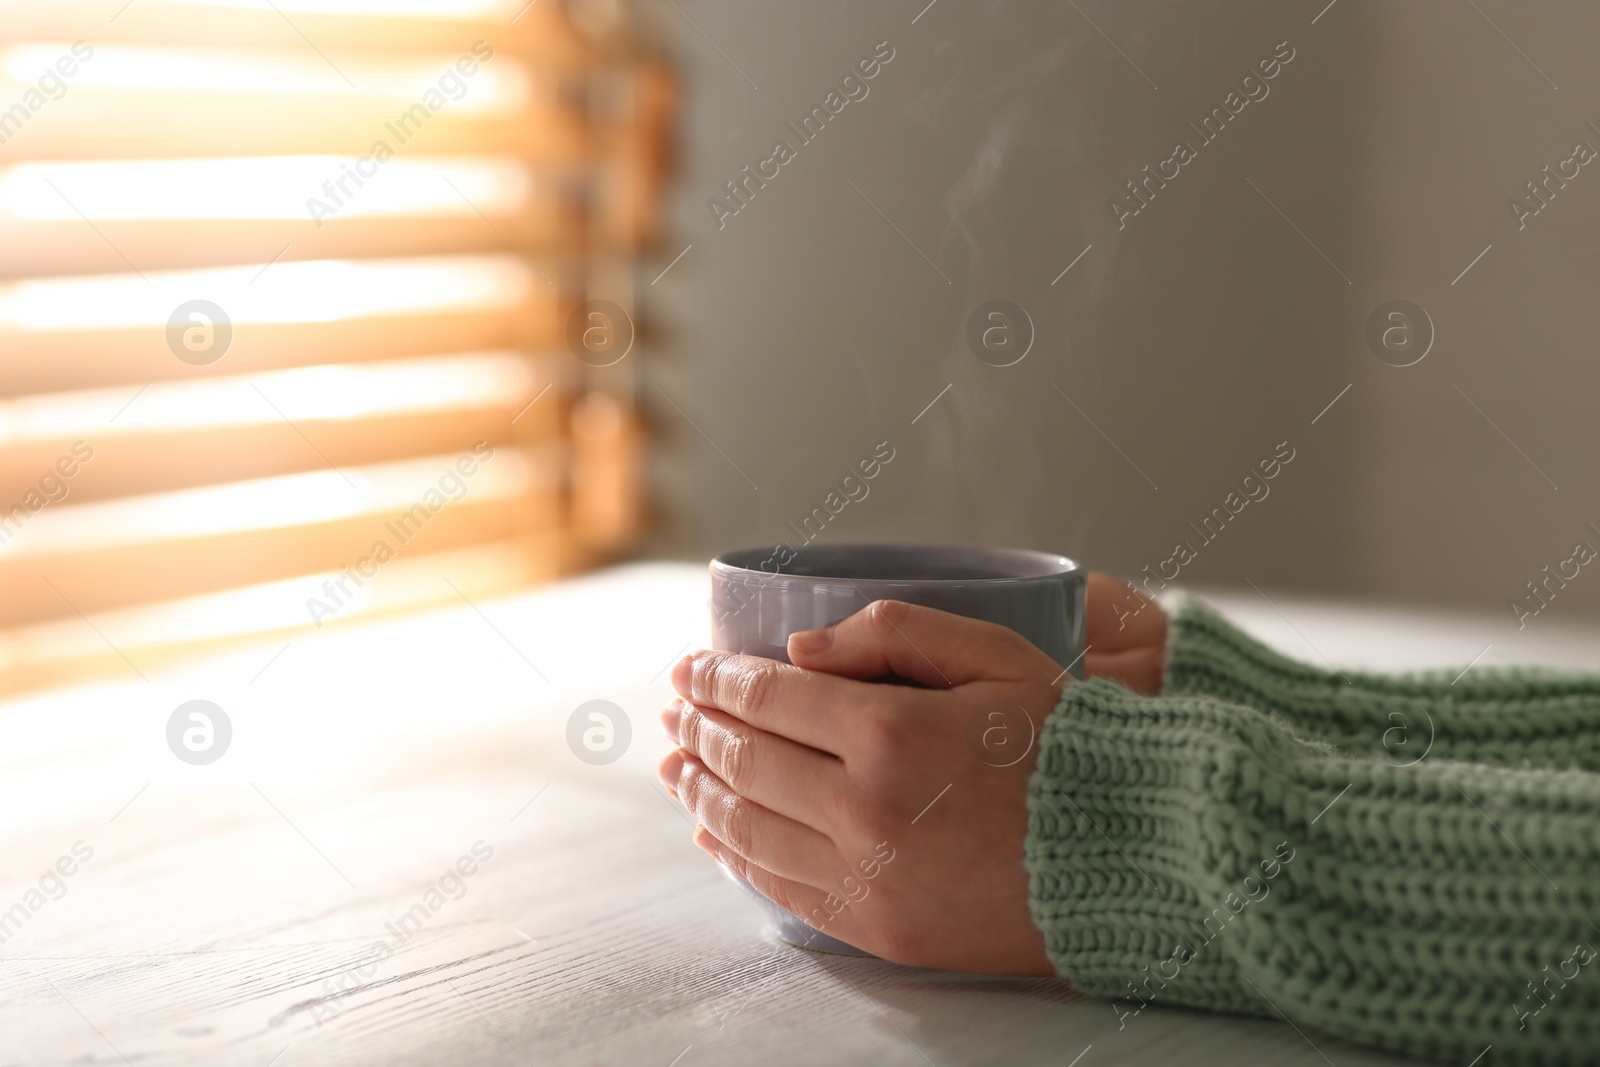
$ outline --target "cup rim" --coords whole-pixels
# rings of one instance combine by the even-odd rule
[[[998,562],[1009,561],[1028,572],[998,576],[976,574],[962,577],[892,578],[868,577],[855,578],[843,575],[804,574],[762,567],[760,563],[771,560],[778,546],[765,546],[736,549],[721,553],[710,561],[712,571],[729,577],[741,574],[758,575],[767,580],[784,580],[814,583],[847,583],[868,582],[881,585],[936,585],[940,586],[1017,584],[1060,579],[1083,573],[1080,563],[1064,555],[1036,550],[973,545],[902,542],[840,542],[823,545],[802,545],[796,552],[893,552],[934,553],[952,550],[984,556]]]

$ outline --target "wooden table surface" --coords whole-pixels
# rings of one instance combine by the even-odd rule
[[[1114,1010],[1051,981],[985,979],[800,952],[767,939],[758,914],[689,841],[690,822],[658,786],[652,767],[665,747],[655,717],[668,692],[664,671],[686,647],[704,642],[707,581],[702,566],[657,564],[624,567],[510,598],[383,624],[329,629],[121,681],[27,695],[0,708],[0,1065],[112,1063],[299,1067],[351,1063],[706,1065],[783,1063],[1144,1065],[1261,1063],[1354,1066],[1403,1062],[1273,1023],[1151,1007],[1121,1029]],[[1524,660],[1599,667],[1600,634],[1541,623],[1518,635],[1507,617],[1401,615],[1251,594],[1216,599],[1240,621],[1297,656],[1370,666],[1458,664]],[[222,758],[200,767],[178,760],[165,740],[173,709],[191,699],[211,700],[228,714],[233,736]],[[581,703],[602,698],[621,706],[633,728],[623,757],[604,766],[582,762],[568,745],[568,720]]]

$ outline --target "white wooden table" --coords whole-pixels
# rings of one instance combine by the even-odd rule
[[[1274,1023],[1151,1008],[1120,1031],[1114,1010],[1051,981],[982,979],[800,952],[765,939],[757,914],[689,840],[690,823],[658,787],[652,767],[664,748],[655,713],[669,692],[664,671],[686,646],[704,642],[707,581],[701,566],[661,564],[622,568],[507,599],[369,627],[326,630],[197,662],[169,673],[31,695],[0,707],[0,1065],[110,1063],[301,1067],[340,1063],[739,1065],[780,1063],[1148,1065],[1262,1063],[1353,1066],[1400,1062]],[[1240,620],[1294,654],[1370,666],[1466,662],[1493,641],[1480,663],[1518,659],[1595,666],[1600,634],[1541,624],[1518,636],[1498,617],[1404,618],[1254,595],[1218,599]],[[166,746],[166,722],[179,703],[201,697],[224,708],[234,729],[227,753],[206,767],[181,763]],[[609,766],[582,763],[566,744],[568,716],[590,699],[615,701],[632,721],[629,749]],[[64,856],[72,875],[43,877]],[[471,877],[445,876],[465,856]]]

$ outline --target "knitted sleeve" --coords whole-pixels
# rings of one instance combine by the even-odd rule
[[[1192,597],[1182,596],[1173,603],[1163,693],[1174,695],[1206,695],[1272,713],[1288,721],[1298,735],[1326,740],[1349,752],[1365,752],[1398,767],[1440,758],[1499,764],[1600,769],[1600,674],[1565,673],[1537,668],[1482,668],[1389,675],[1309,666],[1273,652]]]
[[[1493,1044],[1494,1063],[1593,1064],[1600,1055],[1600,966],[1595,966],[1600,914],[1600,774],[1578,769],[1536,769],[1444,760],[1435,753],[1407,767],[1299,735],[1292,720],[1208,696],[1138,696],[1107,680],[1069,685],[1041,733],[1039,761],[1030,783],[1027,859],[1032,913],[1058,971],[1084,992],[1109,999],[1122,1028],[1135,1026],[1145,1005],[1178,1005],[1288,1019],[1314,1042],[1324,1033],[1401,1052],[1468,1063]],[[1276,665],[1271,695],[1328,684]],[[1519,737],[1514,723],[1475,722],[1477,744]],[[1344,706],[1333,700],[1323,722],[1343,723]]]

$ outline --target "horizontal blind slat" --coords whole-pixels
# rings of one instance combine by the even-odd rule
[[[562,336],[561,312],[566,300],[547,271],[512,253],[481,256],[280,263],[267,267],[36,279],[0,286],[0,349],[9,354],[0,364],[0,397],[117,384],[134,386],[207,374],[241,374],[285,367],[423,355],[459,349],[554,348]],[[178,310],[196,298],[211,301],[228,317],[231,332],[222,355],[212,363],[197,366],[178,357],[183,331],[169,337],[169,325]],[[223,334],[217,332],[211,342],[221,347]]]
[[[16,532],[0,549],[0,582],[9,592],[0,605],[0,628],[35,619],[101,611],[355,565],[382,541],[395,554],[442,550],[560,525],[560,452],[502,449],[470,477],[458,474],[448,490],[440,488],[462,457],[452,454],[337,471],[325,470],[207,488],[46,509],[14,525]],[[428,491],[437,489],[444,504],[431,508]],[[468,487],[454,500],[456,480]]]
[[[0,41],[87,40],[92,44],[247,47],[269,43],[306,50],[368,49],[378,39],[388,48],[401,51],[439,48],[442,40],[463,48],[478,40],[488,40],[497,51],[579,71],[602,57],[602,52],[568,22],[560,6],[548,3],[471,3],[442,0],[433,8],[436,16],[467,12],[468,17],[398,17],[395,5],[374,1],[350,5],[345,13],[324,13],[291,3],[259,4],[253,9],[240,5],[112,0],[8,0],[0,20]]]
[[[300,369],[150,386],[130,403],[124,390],[98,389],[0,402],[0,512],[17,502],[41,510],[67,498],[76,503],[128,495],[469,449],[480,440],[493,445],[557,441],[561,432],[560,405],[570,373],[565,361],[504,352],[372,364],[322,365]]]

